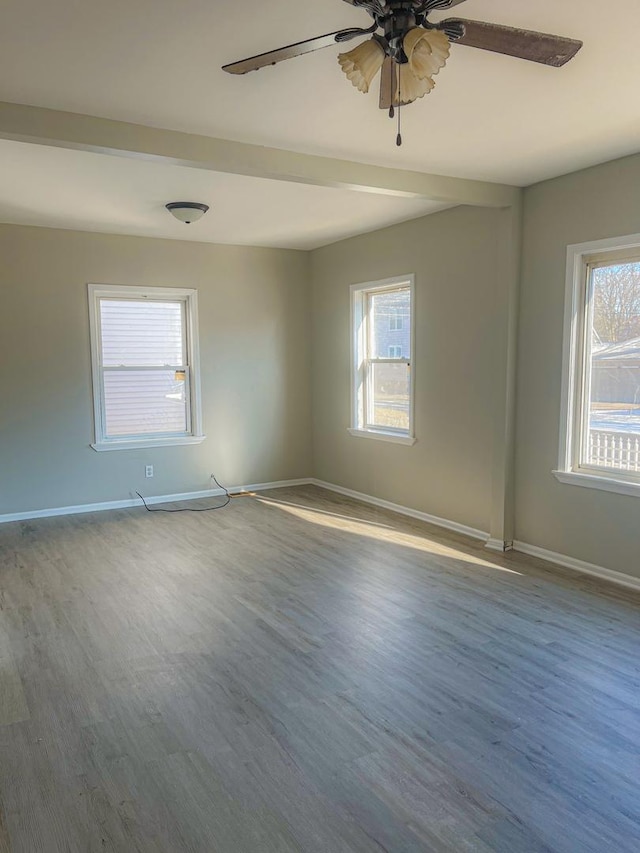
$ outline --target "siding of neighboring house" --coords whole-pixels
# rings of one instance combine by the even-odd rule
[[[380,312],[376,313],[374,324],[375,339],[378,345],[378,356],[384,358],[391,357],[410,358],[410,316],[409,297],[406,290],[386,295],[385,305],[389,308],[389,312]],[[400,351],[389,349],[400,347]]]
[[[591,397],[593,402],[640,404],[640,337],[621,344],[608,346],[593,354],[592,363],[592,382]]]

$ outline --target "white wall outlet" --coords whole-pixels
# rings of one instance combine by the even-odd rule
[[[152,478],[154,475],[154,470],[153,465],[146,465],[145,468],[145,477],[148,478]]]

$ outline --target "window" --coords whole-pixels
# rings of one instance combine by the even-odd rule
[[[403,331],[403,315],[394,311],[389,316],[389,325],[388,327],[390,331]]]
[[[565,346],[562,429],[558,479],[592,487],[640,495],[640,235],[633,237],[569,247],[565,334]]]
[[[413,275],[402,278],[351,286],[352,310],[353,361],[352,368],[352,420],[350,431],[352,435],[375,438],[407,444],[413,444],[413,325],[414,282]]]
[[[91,333],[95,428],[94,450],[109,450],[198,443],[202,440],[199,394],[197,333],[197,295],[195,290],[97,285],[89,285],[90,328]]]

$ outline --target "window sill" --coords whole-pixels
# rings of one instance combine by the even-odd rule
[[[92,449],[98,452],[124,450],[146,449],[160,447],[191,445],[201,444],[207,436],[201,435],[199,436],[169,437],[153,439],[130,440],[97,442],[90,445]]]
[[[566,484],[611,492],[621,494],[640,497],[640,482],[618,479],[607,474],[602,475],[596,474],[579,473],[574,471],[564,471],[554,470],[553,474],[559,482]]]
[[[350,435],[358,437],[383,441],[410,446],[416,444],[416,438],[406,435],[400,435],[393,433],[375,430],[369,430],[351,428],[347,429]]]

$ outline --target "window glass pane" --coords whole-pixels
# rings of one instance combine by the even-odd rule
[[[102,362],[104,366],[117,366],[122,365],[135,366],[174,365],[179,366],[185,363],[185,340],[182,302],[173,301],[101,299],[100,306],[102,344]]]
[[[592,319],[590,362],[587,366],[590,380],[589,418],[583,450],[583,464],[634,472],[640,472],[640,262],[632,262],[594,268],[591,273]]]
[[[369,294],[369,358],[389,358],[389,346],[399,347],[400,355],[394,357],[410,358],[410,288],[403,289],[388,292],[373,293]]]
[[[371,379],[369,389],[369,426],[382,427],[391,427],[409,432],[410,424],[409,420],[410,386],[410,368],[405,362],[396,364],[390,363],[372,363],[371,368]]]
[[[106,431],[107,437],[153,433],[185,433],[187,429],[186,384],[183,372],[164,370],[104,370],[104,396]]]

